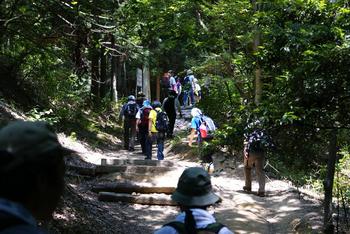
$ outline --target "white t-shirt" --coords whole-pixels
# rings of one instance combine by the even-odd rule
[[[208,211],[201,209],[191,209],[193,215],[196,222],[197,229],[198,228],[205,228],[208,224],[215,223],[216,221],[212,214],[211,215]],[[160,229],[154,232],[154,234],[178,234],[178,233],[173,227],[167,226],[165,226]],[[228,227],[223,227],[219,232],[219,234],[232,234],[234,233],[227,228]],[[177,216],[175,220],[184,223],[185,217],[185,213],[183,212]]]

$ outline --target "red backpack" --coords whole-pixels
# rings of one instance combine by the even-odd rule
[[[152,109],[151,107],[147,107],[143,108],[143,109],[141,113],[140,120],[141,120],[139,126],[142,127],[148,127],[149,119],[149,114]]]

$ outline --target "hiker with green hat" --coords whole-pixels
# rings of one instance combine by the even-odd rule
[[[15,121],[0,129],[0,229],[0,233],[44,233],[41,229],[37,227],[37,220],[45,221],[50,220],[55,209],[63,192],[65,166],[63,157],[71,152],[60,144],[55,133],[51,131],[46,123],[42,122]]]
[[[175,234],[188,233],[186,234],[206,233],[233,234],[233,232],[220,223],[216,222],[216,221],[212,214],[207,211],[208,207],[222,200],[222,199],[214,193],[213,194],[210,176],[202,167],[192,167],[184,170],[184,171],[180,177],[175,191],[170,198],[179,204],[181,212],[176,218],[175,221],[165,224],[162,228],[156,231],[155,234]]]

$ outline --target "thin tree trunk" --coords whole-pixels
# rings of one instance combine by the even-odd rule
[[[94,48],[91,48],[92,52],[91,50],[91,97],[92,99],[94,104],[97,104],[98,101],[100,96],[99,89],[100,78],[99,75],[99,55],[98,51]],[[90,45],[93,46],[95,45]]]
[[[126,66],[126,62],[127,61],[123,60],[123,90],[125,95],[128,95],[129,94],[127,78]]]
[[[254,94],[254,101],[256,105],[260,104],[262,97],[262,88],[263,86],[261,77],[262,71],[258,61],[256,61],[255,76],[254,85],[255,89]],[[257,25],[256,27],[255,25],[255,34],[253,44],[253,52],[255,55],[258,51],[258,48],[260,44],[260,32]],[[257,12],[259,11],[259,3],[255,0],[253,1],[252,2],[254,11]]]
[[[110,97],[112,102],[116,102],[118,100],[117,91],[117,61],[116,57],[112,55],[111,58],[111,84],[110,89],[111,87],[110,93]],[[114,48],[115,46],[115,39],[113,35],[111,37],[111,47]]]
[[[150,71],[148,63],[145,63],[143,67],[143,80],[142,91],[149,100],[151,100],[151,96],[150,83]]]
[[[334,177],[336,160],[337,152],[337,130],[333,129],[330,135],[329,148],[329,157],[327,165],[327,173],[326,177],[324,181],[324,189],[325,193],[324,202],[324,225],[325,233],[334,233],[334,227],[332,223],[332,215],[331,208],[332,200],[332,196]]]
[[[105,48],[103,47],[101,47],[100,52],[100,87],[100,98],[104,98],[106,95],[106,90],[107,72],[107,62],[105,52]]]

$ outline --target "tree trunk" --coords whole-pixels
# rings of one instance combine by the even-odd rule
[[[98,51],[94,48],[91,48],[91,93],[91,97],[94,104],[98,104],[97,103],[99,100],[100,95],[99,90],[100,77],[99,76],[99,55]],[[90,45],[93,46],[95,45]]]
[[[143,67],[143,78],[142,91],[145,95],[147,99],[151,100],[151,96],[150,79],[150,71],[148,63],[145,63]]]
[[[263,86],[261,76],[262,71],[260,66],[258,60],[256,62],[255,75],[254,73],[255,78],[254,83],[255,90],[254,91],[254,101],[256,105],[260,104],[262,97],[262,88]],[[255,25],[255,34],[253,44],[253,54],[255,54],[258,52],[258,48],[260,44],[260,32],[257,25],[256,27]],[[255,0],[253,1],[252,2],[254,11],[257,12],[260,10],[260,4]]]
[[[332,213],[331,209],[332,201],[332,196],[334,177],[336,160],[337,156],[337,130],[333,129],[330,135],[329,148],[329,157],[327,165],[327,173],[326,177],[324,181],[324,189],[325,193],[324,202],[324,227],[325,233],[334,233],[334,227],[332,223]]]
[[[116,102],[118,100],[117,91],[117,60],[115,56],[113,54],[111,57],[111,84],[110,89],[111,87],[110,93],[110,97],[112,102]],[[111,47],[114,48],[115,46],[115,39],[113,35],[111,37]]]
[[[107,62],[105,52],[105,48],[103,47],[101,47],[100,52],[100,99],[101,97],[103,99],[106,95],[107,88],[106,90],[107,82]]]
[[[116,64],[117,68],[117,91],[120,95],[124,96],[125,94],[125,90],[123,89],[123,85],[124,81],[122,75],[122,57],[117,57],[117,59],[115,60],[117,60]]]

